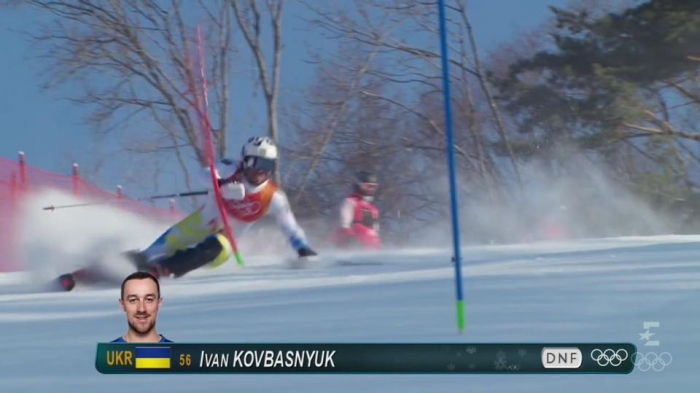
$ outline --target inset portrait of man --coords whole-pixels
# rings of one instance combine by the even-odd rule
[[[135,272],[124,279],[121,285],[121,297],[119,301],[121,307],[126,315],[128,327],[127,333],[111,342],[118,343],[163,343],[172,342],[157,332],[156,327],[157,316],[163,301],[160,291],[160,287],[158,279],[149,273],[145,272]]]

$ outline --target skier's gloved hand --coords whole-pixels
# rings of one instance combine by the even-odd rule
[[[310,257],[313,256],[317,256],[318,254],[313,250],[307,246],[306,246],[299,248],[297,251],[300,258]]]
[[[221,198],[228,200],[240,200],[244,199],[245,195],[245,188],[243,184],[238,182],[227,182],[220,185]]]

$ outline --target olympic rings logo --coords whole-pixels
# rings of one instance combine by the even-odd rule
[[[651,352],[645,354],[641,353],[635,352],[632,357],[632,361],[633,360],[636,367],[643,371],[647,371],[651,369],[658,372],[662,370],[672,363],[672,357],[669,352],[665,352],[658,354]]]
[[[614,367],[620,366],[622,362],[626,360],[629,356],[628,352],[624,349],[619,349],[616,351],[612,349],[607,349],[603,350],[599,349],[594,349],[591,353],[591,357],[598,365],[602,367],[610,365]]]

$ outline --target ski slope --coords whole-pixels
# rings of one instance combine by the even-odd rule
[[[253,258],[243,270],[231,263],[218,270],[197,272],[179,281],[163,283],[164,302],[157,329],[173,341],[188,342],[568,342],[625,341],[637,344],[641,351],[669,352],[673,362],[660,372],[635,370],[632,374],[612,376],[572,375],[101,375],[94,368],[96,343],[111,340],[125,333],[126,321],[118,306],[119,288],[80,290],[70,293],[20,293],[16,290],[28,277],[5,275],[0,278],[0,392],[171,392],[412,392],[429,393],[452,392],[633,392],[637,393],[686,392],[697,391],[700,342],[700,236],[670,236],[664,237],[601,239],[561,243],[502,246],[465,247],[463,272],[467,328],[461,336],[456,330],[454,268],[449,262],[450,250],[409,250],[388,252],[371,257],[355,255],[354,260],[380,261],[384,264],[300,270],[284,269],[272,258]],[[652,330],[661,346],[647,348],[640,339],[644,321],[659,321],[660,327]]]

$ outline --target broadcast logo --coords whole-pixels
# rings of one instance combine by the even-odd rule
[[[652,352],[645,353],[635,352],[632,358],[635,366],[641,371],[648,371],[653,369],[655,371],[661,371],[671,364],[673,360],[671,354],[667,352],[663,352],[659,354]],[[649,346],[656,347],[660,346],[660,341],[650,339],[657,333],[652,333],[651,328],[660,328],[660,322],[656,321],[650,322],[643,322],[643,326],[644,332],[639,334],[641,341],[646,341],[644,346]]]
[[[656,340],[650,340],[651,336],[655,335],[657,333],[651,333],[650,328],[656,328],[660,327],[660,322],[643,322],[643,328],[646,330],[638,335],[640,335],[640,340],[644,340],[648,341],[643,346],[659,346],[660,342]]]
[[[666,367],[671,364],[672,360],[672,356],[667,352],[662,352],[661,354],[657,354],[653,352],[649,352],[645,354],[641,353],[635,353],[633,357],[634,365],[642,371],[647,371],[651,369],[655,371],[662,371]]]
[[[599,366],[603,367],[610,366],[617,367],[621,365],[624,361],[628,359],[629,353],[624,349],[620,349],[616,350],[608,348],[609,349],[596,349],[598,348],[592,350],[590,355],[593,361],[595,361]]]

